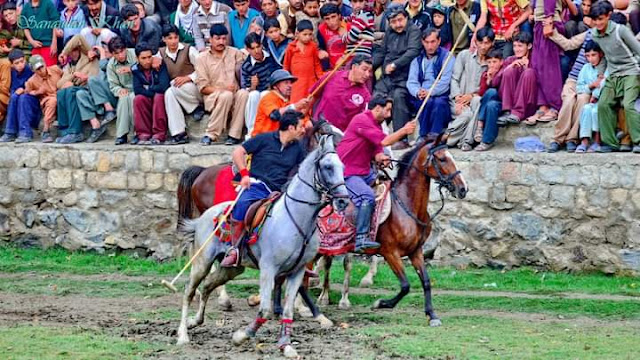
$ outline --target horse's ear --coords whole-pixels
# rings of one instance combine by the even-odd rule
[[[319,148],[324,148],[327,138],[327,136],[326,135],[322,135],[321,137],[320,135],[320,139],[318,145]]]

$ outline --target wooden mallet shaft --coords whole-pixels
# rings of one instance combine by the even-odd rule
[[[334,68],[331,71],[323,80],[314,90],[307,98],[313,98],[326,84],[330,78],[334,75],[337,70],[341,68],[344,64],[362,44],[363,42],[362,40],[356,43],[355,47],[341,57]]]

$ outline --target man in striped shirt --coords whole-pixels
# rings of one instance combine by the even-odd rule
[[[195,24],[194,33],[195,46],[198,51],[203,52],[209,49],[210,43],[210,29],[215,24],[221,24],[225,26],[230,33],[230,29],[228,15],[231,11],[230,7],[224,4],[211,0],[200,0],[200,5],[193,15],[193,24]],[[231,37],[228,37],[228,44],[231,44]]]
[[[359,47],[354,53],[354,55],[359,55],[372,56],[372,52],[375,26],[375,19],[374,15],[370,10],[366,8],[367,3],[366,0],[352,0],[351,2],[353,13],[345,19],[350,29],[346,35],[347,53],[351,51],[356,47],[358,43],[361,43]]]

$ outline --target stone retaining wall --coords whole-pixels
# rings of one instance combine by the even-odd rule
[[[437,221],[428,246],[438,245],[435,262],[446,264],[503,267],[530,265],[559,270],[593,270],[613,272],[640,268],[640,156],[627,154],[601,155],[545,154],[518,154],[509,149],[498,149],[485,154],[452,152],[471,188],[466,200],[448,202]],[[208,165],[229,160],[231,148],[222,146],[202,147],[196,145],[154,148],[137,146],[114,147],[110,144],[64,146],[38,144],[0,145],[0,235],[26,246],[60,246],[70,249],[118,250],[133,251],[163,259],[180,253],[181,241],[175,234],[177,211],[176,191],[180,173],[190,165]]]

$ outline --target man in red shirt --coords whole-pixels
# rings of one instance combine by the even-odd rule
[[[402,128],[387,136],[383,131],[381,124],[384,120],[390,118],[393,104],[391,99],[378,95],[371,99],[368,105],[368,110],[354,117],[348,127],[342,140],[337,148],[337,152],[345,167],[344,175],[347,188],[351,195],[351,199],[358,210],[356,220],[356,237],[355,252],[361,252],[367,249],[376,248],[380,246],[374,239],[370,239],[370,227],[371,217],[375,208],[375,195],[371,186],[376,177],[377,173],[370,165],[373,160],[384,165],[389,163],[390,157],[384,153],[383,148],[399,141],[408,135],[413,133],[416,127],[415,120],[407,123]]]

